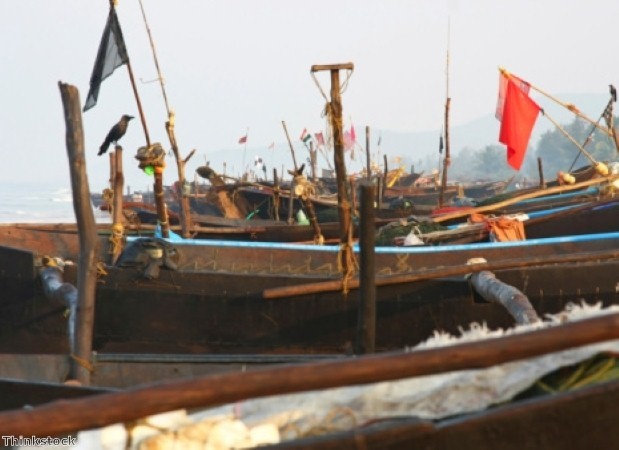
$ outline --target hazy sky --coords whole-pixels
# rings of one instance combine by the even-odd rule
[[[450,49],[451,124],[460,125],[494,111],[500,65],[549,92],[605,93],[609,83],[619,83],[619,59],[616,50],[619,3],[615,0],[284,0],[143,0],[169,99],[177,117],[177,137],[183,156],[195,147],[197,151],[187,168],[188,179],[211,153],[228,148],[231,164],[240,167],[244,148],[236,142],[249,129],[247,158],[275,143],[286,142],[281,120],[285,120],[296,147],[304,126],[313,132],[324,129],[323,100],[309,72],[313,64],[354,62],[355,68],[343,97],[345,124],[354,123],[358,133],[366,124],[373,130],[419,131],[441,129],[446,91],[446,53]],[[4,39],[0,47],[2,160],[0,176],[3,181],[40,180],[69,183],[64,122],[58,80],[79,87],[82,105],[87,95],[90,76],[109,7],[108,0],[4,0],[0,2],[0,27]],[[117,11],[146,114],[151,140],[169,146],[164,127],[166,116],[160,85],[153,81],[157,75],[138,0],[119,0]],[[108,129],[125,113],[139,115],[126,68],[121,66],[102,86],[97,106],[83,114],[89,180],[92,191],[100,191],[108,183],[108,157],[97,157],[97,150]],[[139,120],[134,120],[123,140],[126,184],[141,190],[152,181],[138,169],[133,154],[145,141]],[[165,181],[172,183],[176,172],[171,158]],[[329,81],[325,72],[318,79],[328,93]]]

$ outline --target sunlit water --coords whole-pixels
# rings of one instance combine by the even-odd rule
[[[0,182],[0,223],[51,223],[72,222],[76,221],[74,212],[72,192],[70,186],[66,187],[60,184],[48,183],[14,183]],[[93,207],[96,222],[109,222],[109,214]]]

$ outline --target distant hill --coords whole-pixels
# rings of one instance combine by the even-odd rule
[[[439,159],[438,149],[441,129],[419,132],[400,132],[381,129],[381,155],[386,154],[389,162],[397,157],[401,158],[401,162],[407,169],[421,161]],[[451,127],[450,132],[451,151],[454,156],[465,147],[475,150],[481,149],[488,145],[498,145],[499,123],[494,116],[494,111],[484,116],[464,124]],[[609,100],[608,94],[556,94],[556,97],[567,103],[573,103],[581,112],[596,121]],[[280,174],[282,167],[291,168],[291,159],[289,147],[286,143],[278,143],[270,155],[263,155],[264,150],[247,149],[245,160],[246,165],[251,165],[257,152],[267,161],[268,177],[272,177],[272,168],[274,164]],[[561,124],[567,124],[573,121],[574,115],[564,108],[545,98],[535,98],[539,104],[554,120]],[[229,161],[231,153],[230,148],[209,154],[211,166],[220,171],[226,161],[228,174],[240,173],[241,161]],[[547,119],[540,115],[533,132],[530,144],[535,147],[540,136],[555,126]],[[306,161],[308,154],[302,146],[297,146],[297,160],[299,164]],[[356,158],[356,171],[365,161],[365,155]],[[328,167],[323,155],[319,155],[319,167]],[[377,149],[372,147],[372,154],[375,155]],[[233,152],[238,156],[238,149]]]

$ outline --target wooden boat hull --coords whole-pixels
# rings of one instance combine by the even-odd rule
[[[263,297],[264,289],[338,279],[337,252],[326,248],[299,251],[308,246],[294,246],[286,251],[279,246],[239,246],[223,243],[178,244],[180,256],[177,271],[161,267],[155,279],[145,279],[143,266],[110,267],[98,282],[95,318],[94,349],[99,352],[211,353],[338,354],[352,353],[356,342],[360,292],[353,290],[344,296],[341,292],[300,293],[287,298],[268,300]],[[472,289],[465,276],[377,287],[376,349],[382,351],[414,345],[430,336],[437,329],[457,333],[459,328],[473,322],[485,322],[491,327],[508,327],[515,322],[503,307],[483,301]],[[613,259],[601,261],[594,258],[587,262],[516,268],[495,272],[500,280],[521,290],[529,299],[539,315],[561,311],[568,302],[588,301],[614,305],[618,300],[619,262]],[[32,289],[35,278],[32,253],[22,252],[22,267],[30,265],[30,280],[20,272],[2,279],[2,289],[13,289],[14,301],[2,303],[0,352],[42,353],[68,353],[67,324],[63,304],[46,300]],[[618,242],[619,236],[611,234],[566,241],[560,238],[534,241],[528,245],[512,243],[449,247],[447,253],[432,247],[421,249],[379,249],[376,254],[378,274],[404,275],[438,267],[460,267],[470,258],[482,256],[491,261],[537,256],[601,251]],[[15,267],[18,256],[13,255],[4,262]],[[76,275],[69,270],[65,274],[69,282]]]
[[[362,448],[383,450],[409,448],[432,448],[448,450],[475,450],[485,448],[505,450],[549,449],[564,450],[585,450],[595,448],[614,448],[619,438],[619,429],[616,425],[616,406],[619,401],[619,380],[596,385],[575,391],[559,393],[529,400],[513,402],[480,412],[435,422],[410,417],[376,422],[351,431],[291,441],[270,448],[334,450],[358,449],[361,442]]]

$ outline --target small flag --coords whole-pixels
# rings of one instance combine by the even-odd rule
[[[354,142],[352,138],[351,134],[349,131],[345,131],[343,136],[344,150],[346,151],[350,151],[354,146]]]
[[[98,51],[90,82],[90,86],[85,105],[83,109],[84,112],[96,105],[100,88],[102,82],[114,72],[114,70],[124,64],[127,64],[129,60],[120,25],[114,7],[111,6]]]
[[[268,149],[273,149],[275,148],[275,144],[273,141],[268,147]]]
[[[239,144],[243,144],[247,142],[247,135],[245,135],[240,138],[239,138],[238,142]]]
[[[314,137],[317,142],[318,147],[326,145],[325,144],[324,137],[322,132],[317,132],[319,133],[315,133]]]
[[[356,142],[356,135],[355,131],[354,126],[355,125],[351,124],[350,133],[350,137],[352,141],[352,142]]]
[[[499,95],[499,104],[497,108],[497,117],[500,117],[501,123],[499,141],[507,146],[507,163],[516,170],[520,170],[526,151],[531,133],[541,108],[528,96],[529,84],[515,77],[501,73]],[[504,92],[500,91],[505,83]]]
[[[311,136],[308,132],[306,128],[304,128],[302,133],[299,139],[305,143],[307,143],[311,138]]]

